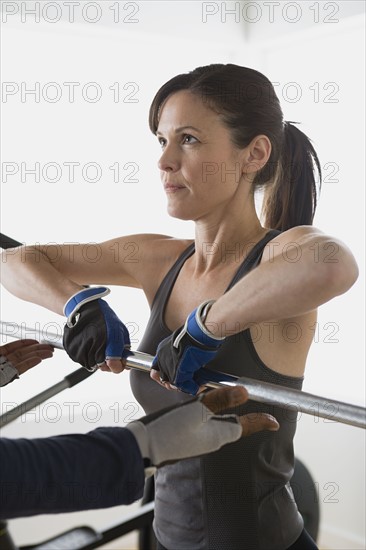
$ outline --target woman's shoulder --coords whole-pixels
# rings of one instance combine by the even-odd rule
[[[286,230],[280,231],[275,235],[273,240],[269,242],[291,243],[303,242],[307,240],[315,237],[322,238],[326,236],[320,229],[314,226],[310,225],[299,225]]]
[[[282,260],[292,269],[293,264],[300,264],[303,274],[308,267],[308,273],[315,275],[318,283],[323,287],[332,288],[335,296],[345,292],[356,282],[358,275],[358,268],[355,258],[347,245],[339,239],[325,233],[312,225],[295,226],[279,234],[267,243],[263,253],[262,263],[272,262],[276,259]]]
[[[151,261],[153,260],[161,262],[171,262],[176,260],[194,241],[194,239],[189,239],[177,238],[163,234],[152,234],[139,234],[130,237],[138,247],[141,261]]]
[[[132,271],[135,278],[143,289],[149,293],[155,289],[170,268],[190,245],[195,241],[192,239],[175,238],[171,236],[162,234],[138,234],[123,238],[124,247],[128,243],[133,243],[135,254],[134,256],[135,262],[126,268]]]
[[[116,249],[128,251],[129,247],[131,250],[130,255],[136,261],[132,263],[144,264],[151,261],[168,262],[177,257],[195,241],[192,239],[187,239],[175,238],[171,236],[163,234],[145,233],[139,234],[132,234],[117,237],[101,243],[102,247],[107,250],[112,250]]]
[[[268,261],[277,256],[283,255],[291,257],[302,254],[303,249],[313,251],[313,254],[319,254],[320,250],[330,250],[331,247],[338,250],[343,244],[340,240],[326,234],[318,228],[311,225],[303,225],[290,228],[275,235],[267,244],[264,250],[262,261]]]

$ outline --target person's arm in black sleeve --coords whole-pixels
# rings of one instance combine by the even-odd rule
[[[1,518],[7,519],[44,513],[55,513],[102,508],[131,503],[142,496],[145,474],[151,474],[155,469],[177,461],[213,452],[228,444],[262,430],[278,431],[279,425],[272,416],[264,413],[250,413],[240,417],[234,414],[220,414],[246,402],[249,394],[242,386],[213,390],[187,402],[169,407],[130,423],[126,428],[114,427],[100,428],[86,434],[63,435],[41,439],[6,439],[0,440],[0,492]]]
[[[131,503],[142,496],[144,484],[144,463],[136,439],[128,429],[118,427],[97,429],[84,435],[80,434],[64,435],[39,439],[4,439],[0,440],[0,500],[1,504],[0,517],[6,519],[46,513],[57,513],[102,508]]]

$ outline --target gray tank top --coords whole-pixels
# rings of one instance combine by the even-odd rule
[[[261,432],[240,440],[204,457],[186,460],[158,469],[155,482],[155,514],[154,527],[156,535],[161,544],[169,550],[284,550],[293,544],[300,535],[303,528],[303,520],[297,509],[289,482],[293,474],[294,462],[293,440],[297,419],[296,414],[279,407],[250,401],[234,411],[239,414],[261,411],[274,415],[280,423],[280,430],[276,432]],[[303,378],[286,376],[269,369],[261,360],[256,352],[248,329],[226,339],[215,359],[208,364],[209,368],[238,376],[245,376],[301,390]],[[178,259],[164,278],[153,301],[150,319],[138,350],[154,355],[160,341],[171,334],[164,322],[164,310],[175,281],[184,263],[194,252],[194,242]],[[166,390],[152,380],[144,372],[131,371],[131,386],[135,396],[147,414],[169,405],[184,401],[191,397],[183,393]],[[257,243],[240,266],[227,290],[259,264],[265,245],[280,232],[270,230],[261,241]]]

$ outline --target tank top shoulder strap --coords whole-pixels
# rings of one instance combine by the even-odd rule
[[[165,304],[180,270],[187,259],[194,253],[195,249],[195,244],[194,242],[186,248],[173,265],[169,270],[163,279],[157,291],[152,304],[151,309],[152,309],[160,304]]]
[[[266,234],[251,250],[248,255],[242,263],[239,268],[227,289],[228,290],[250,271],[255,267],[258,266],[261,260],[265,246],[274,238],[282,232],[278,230],[269,230]]]

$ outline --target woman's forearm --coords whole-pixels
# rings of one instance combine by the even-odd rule
[[[241,280],[229,291],[218,299],[209,310],[205,323],[210,332],[218,336],[226,336],[237,333],[257,323],[295,317],[311,311],[334,297],[347,291],[357,279],[358,269],[353,256],[347,247],[341,243],[317,235],[312,237],[301,239],[292,246],[286,245],[286,254],[280,253],[261,264]],[[329,256],[330,245],[336,248],[336,254]]]
[[[70,280],[57,271],[48,258],[38,247],[27,246],[8,250],[3,252],[1,256],[1,282],[6,289],[19,298],[42,306],[59,314],[63,314],[63,307],[69,297],[80,290],[82,286]]]

